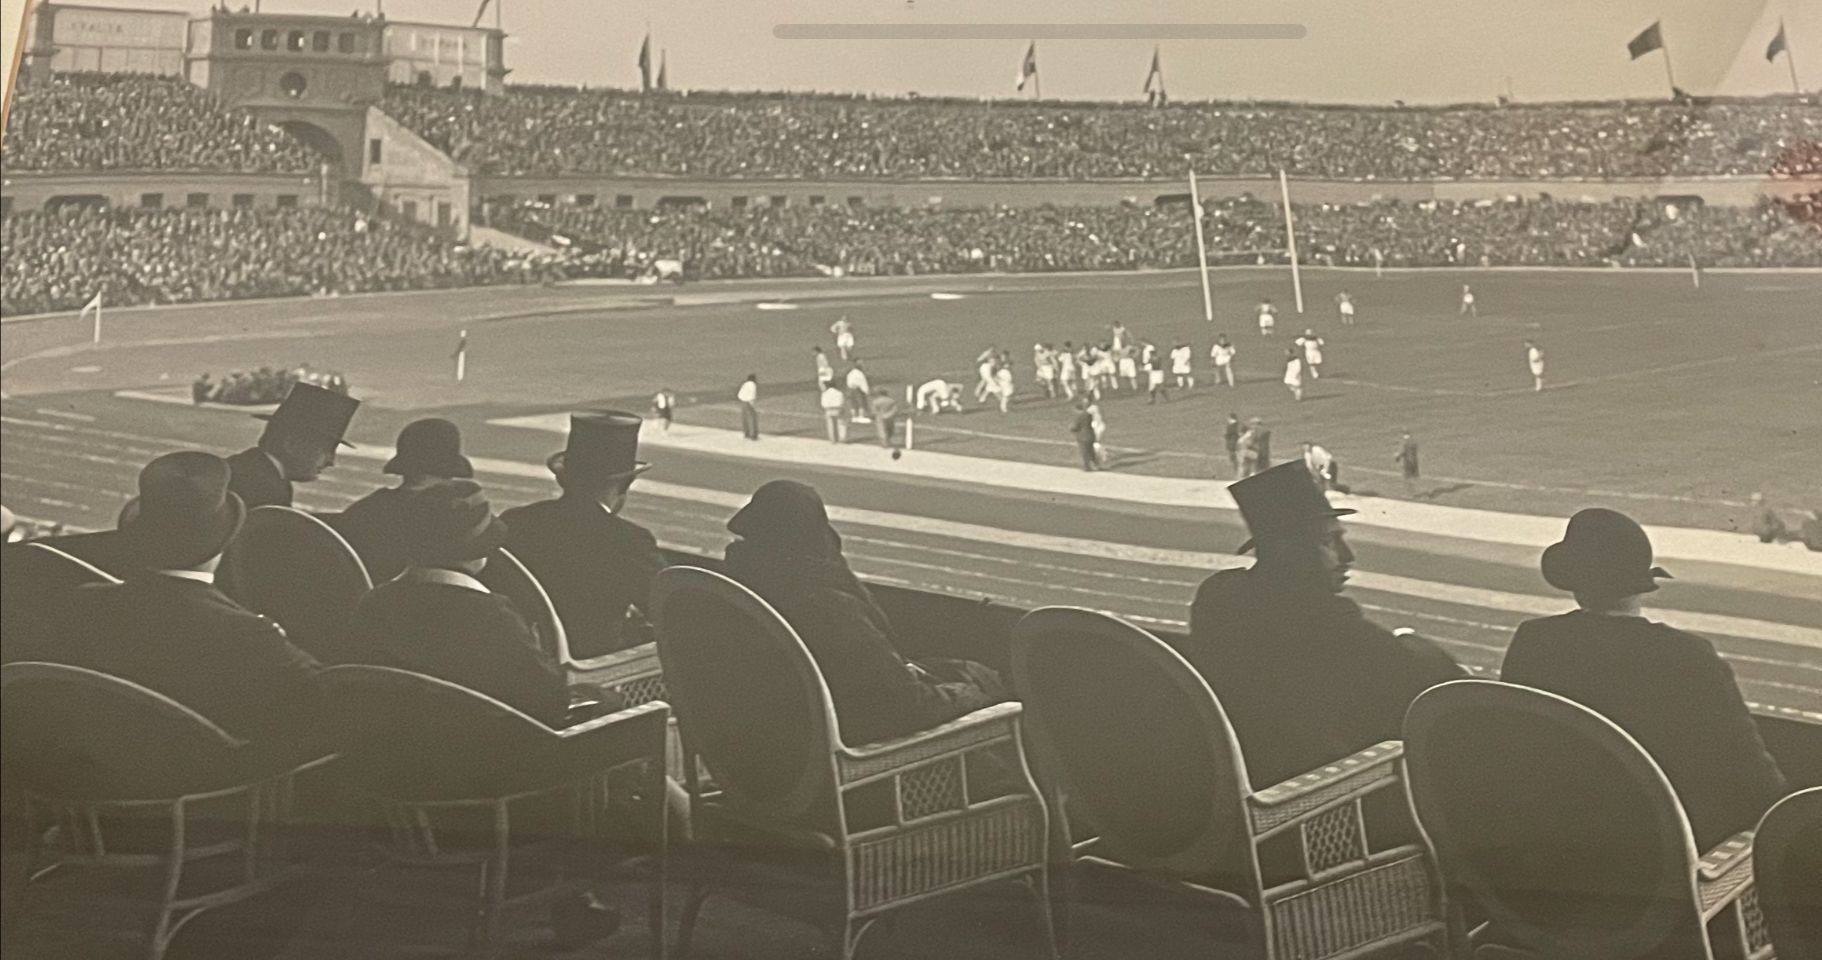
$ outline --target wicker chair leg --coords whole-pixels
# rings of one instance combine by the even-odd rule
[[[652,812],[656,848],[652,860],[652,883],[649,908],[649,925],[652,939],[651,954],[653,960],[667,960],[666,932],[666,887],[668,880],[668,867],[670,803],[666,788],[668,782],[664,763],[652,761],[646,764],[650,778],[647,789]]]
[[[180,800],[170,806],[170,843],[160,898],[146,946],[145,960],[162,960],[176,931],[174,904],[178,896],[182,880],[186,839],[185,829],[187,818],[184,804]]]
[[[1053,900],[1051,889],[1048,864],[1041,865],[1036,872],[1027,877],[1038,910],[1043,944],[1046,960],[1060,960],[1061,956],[1058,933],[1052,910]]]
[[[693,882],[681,916],[675,952],[678,960],[688,957],[692,945],[694,928],[705,902],[710,894],[707,885]]]

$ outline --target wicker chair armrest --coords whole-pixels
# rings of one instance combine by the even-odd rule
[[[648,643],[589,659],[567,661],[563,665],[571,683],[584,683],[603,686],[615,684],[630,679],[661,674],[662,668],[655,643]]]
[[[1255,833],[1262,834],[1298,821],[1336,801],[1354,797],[1397,782],[1401,776],[1402,742],[1390,739],[1316,769],[1254,793],[1247,800],[1253,818]]]
[[[1743,831],[1720,843],[1697,861],[1695,877],[1698,897],[1704,916],[1710,916],[1738,898],[1753,886],[1752,856],[1753,852],[1753,832]]]
[[[615,726],[649,714],[658,713],[664,715],[663,720],[668,721],[670,707],[662,701],[654,701],[590,719],[555,732],[557,736],[566,741],[574,741],[586,738],[602,729]]]
[[[844,788],[941,758],[963,754],[987,745],[1007,741],[1017,743],[1022,704],[1007,702],[986,707],[936,727],[904,737],[855,747],[838,747],[836,754],[841,784]]]

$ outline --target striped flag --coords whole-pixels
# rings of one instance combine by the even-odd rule
[[[1154,106],[1161,106],[1167,103],[1167,98],[1161,64],[1161,52],[1158,47],[1154,47],[1154,55],[1151,61],[1150,69],[1145,81],[1143,91],[1147,96],[1149,102]]]
[[[1028,82],[1035,78],[1038,72],[1038,65],[1035,41],[1032,41],[1021,63],[1016,79],[1016,90],[1022,93]]]
[[[1788,42],[1784,24],[1780,21],[1779,29],[1767,48],[1765,54],[1765,59],[1769,62],[1774,61],[1780,53],[1788,53]]]
[[[1635,60],[1651,52],[1663,49],[1664,44],[1661,29],[1661,21],[1655,22],[1630,41],[1627,47],[1631,59]]]
[[[102,293],[99,290],[81,310],[78,319],[79,323],[93,312],[93,325],[92,342],[98,344],[101,339],[102,305]]]

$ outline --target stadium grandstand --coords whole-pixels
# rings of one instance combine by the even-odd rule
[[[414,956],[1049,959],[1786,960],[1822,954],[1822,500],[1817,497],[1817,310],[1822,298],[1822,97],[1813,94],[1423,106],[1188,100],[1129,103],[663,89],[643,48],[644,90],[508,83],[500,0],[465,26],[214,7],[202,15],[57,3],[38,8],[0,150],[0,520],[4,953],[8,960],[389,960]]]

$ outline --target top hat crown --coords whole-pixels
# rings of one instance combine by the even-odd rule
[[[1307,466],[1300,460],[1291,460],[1229,485],[1228,488],[1253,537],[1240,547],[1240,553],[1248,550],[1258,538],[1308,531],[1310,521],[1350,515],[1358,512],[1352,509],[1333,507],[1315,483]]]
[[[255,414],[256,418],[267,421],[272,427],[319,437],[352,447],[343,437],[361,401],[340,393],[300,381],[294,383],[282,402],[271,414]]]
[[[637,459],[639,431],[644,419],[626,411],[609,410],[572,414],[570,430],[565,450],[553,455],[548,462],[551,470],[563,476],[585,480],[608,480],[635,475],[649,469],[651,464]]]
[[[472,464],[461,452],[461,435],[458,427],[447,419],[427,418],[411,422],[401,430],[396,443],[396,453],[382,468],[383,474],[438,477],[449,479],[464,479],[474,477]]]

